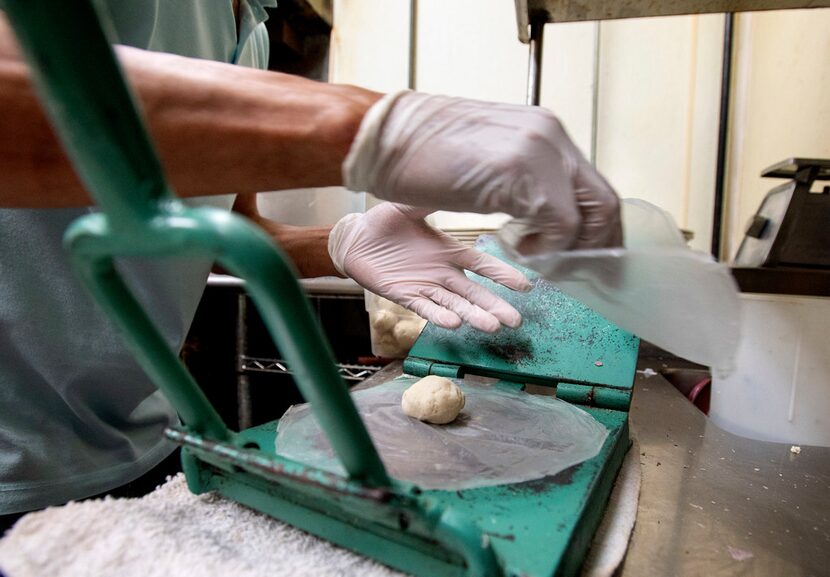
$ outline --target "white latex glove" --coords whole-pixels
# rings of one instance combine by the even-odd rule
[[[465,269],[489,278],[514,290],[525,291],[530,289],[530,284],[522,273],[499,259],[463,245],[451,237],[429,226],[423,219],[430,211],[392,203],[383,203],[362,214],[348,214],[334,226],[329,236],[328,250],[336,269],[370,291],[403,306],[435,324],[445,328],[456,328],[465,322],[482,331],[495,333],[502,324],[515,328],[521,324],[521,316],[512,306],[466,276]]]
[[[574,145],[555,116],[543,108],[492,103],[411,92],[400,92],[385,96],[368,111],[343,166],[344,183],[350,190],[367,191],[387,200],[430,208],[483,213],[504,212],[516,217],[501,231],[502,240],[522,254],[533,254],[552,250],[617,246],[622,242],[619,200],[611,187],[593,168]]]

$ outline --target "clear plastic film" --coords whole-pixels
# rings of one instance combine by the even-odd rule
[[[527,256],[520,255],[505,246],[508,255],[519,264],[536,271],[561,289],[624,329],[683,358],[726,372],[731,370],[739,338],[740,308],[737,286],[726,265],[714,261],[710,255],[687,248],[680,232],[669,214],[648,202],[636,199],[626,199],[622,207],[625,248],[563,251]]]
[[[607,430],[589,414],[574,406],[551,397],[531,394],[497,385],[468,384],[461,380],[455,380],[466,395],[465,408],[456,420],[447,425],[432,425],[404,415],[400,405],[403,392],[416,381],[416,377],[403,376],[385,384],[352,393],[358,410],[390,475],[399,480],[412,482],[425,489],[454,490],[528,481],[557,473],[596,455],[605,441]],[[280,420],[276,443],[277,453],[293,460],[341,475],[345,473],[307,404],[292,406]]]

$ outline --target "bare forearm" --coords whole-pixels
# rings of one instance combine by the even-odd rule
[[[332,226],[305,227],[282,225],[280,235],[275,236],[275,240],[292,260],[297,268],[301,278],[311,278],[325,276],[342,276],[334,267],[328,253],[327,245]]]
[[[255,194],[242,197],[238,197],[234,205],[234,210],[252,220],[271,236],[293,262],[301,278],[310,278],[324,276],[341,276],[334,266],[328,252],[328,239],[332,226],[293,226],[284,224],[262,217],[257,208]]]
[[[118,48],[119,58],[136,94],[170,182],[180,196],[193,196],[249,192],[341,184],[340,168],[364,113],[381,95],[353,87],[318,83],[287,75],[127,48]],[[88,205],[88,196],[63,153],[33,93],[27,69],[17,51],[8,25],[0,12],[0,142],[0,206],[34,207]]]

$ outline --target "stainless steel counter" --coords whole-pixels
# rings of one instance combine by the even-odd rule
[[[639,373],[635,385],[630,420],[632,434],[639,442],[643,475],[637,521],[622,576],[650,576],[826,576],[830,573],[830,449],[802,446],[800,455],[792,453],[789,445],[755,441],[733,435],[716,427],[661,376],[646,377]]]
[[[630,419],[632,435],[638,441],[643,475],[637,520],[630,547],[620,574],[624,577],[743,576],[830,576],[830,449],[802,446],[800,455],[790,452],[790,445],[762,442],[734,436],[716,427],[660,375],[648,377],[637,373]],[[388,381],[401,373],[401,363],[394,363],[364,382],[361,387]]]

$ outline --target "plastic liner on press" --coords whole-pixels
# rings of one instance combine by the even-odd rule
[[[573,405],[548,396],[536,395],[496,385],[468,384],[461,380],[455,380],[466,396],[465,408],[455,421],[447,425],[431,425],[405,415],[401,408],[401,395],[418,377],[402,376],[388,383],[352,393],[353,399],[389,474],[397,479],[414,483],[425,489],[454,490],[522,482],[556,474],[598,454],[607,436],[607,429],[591,415]],[[292,460],[342,475],[346,473],[322,431],[308,404],[292,406],[280,420],[276,442],[277,453]]]

